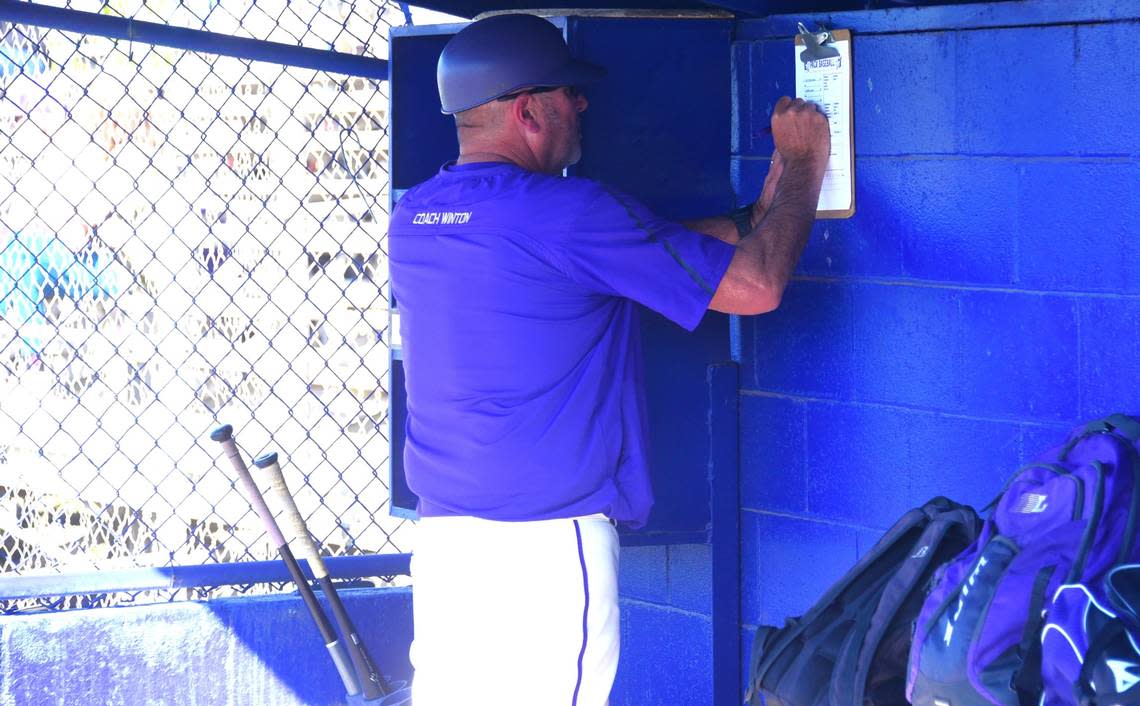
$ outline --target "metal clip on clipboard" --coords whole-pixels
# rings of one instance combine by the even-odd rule
[[[810,32],[802,22],[797,24],[798,36],[802,41],[805,49],[798,56],[805,65],[810,62],[840,57],[839,51],[834,46],[829,46],[833,39],[831,32],[822,28],[816,32]]]

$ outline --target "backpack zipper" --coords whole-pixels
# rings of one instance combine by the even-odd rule
[[[1103,463],[1094,460],[1091,464],[1096,473],[1096,482],[1093,501],[1093,510],[1082,536],[1081,542],[1070,573],[1066,580],[1066,584],[1078,580],[1083,572],[1086,559],[1099,525],[1103,510],[1104,479],[1105,475]]]

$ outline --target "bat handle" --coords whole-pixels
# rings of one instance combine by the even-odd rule
[[[283,521],[299,546],[302,555],[308,562],[323,590],[348,645],[349,656],[360,679],[364,700],[371,701],[388,695],[393,690],[371,661],[332,582],[317,545],[308,529],[282,474],[277,453],[271,452],[255,459],[254,465],[262,470],[269,489],[282,508]]]
[[[301,594],[328,650],[348,695],[353,697],[361,691],[355,672],[349,663],[345,648],[336,637],[331,626],[316,600],[289,547],[262,495],[243,460],[233,438],[233,427],[226,423],[209,434],[211,439],[221,444],[226,455],[232,463],[249,501],[263,521],[269,533]]]
[[[264,524],[272,542],[277,549],[288,545],[272,513],[267,506],[263,497],[240,454],[233,436],[232,425],[226,424],[215,429],[210,436],[212,440],[219,442],[234,468],[240,485],[249,502]]]
[[[315,577],[319,580],[329,575],[327,569],[320,555],[319,549],[306,526],[303,518],[281,471],[277,452],[271,452],[255,459],[254,464],[263,474],[263,481],[279,507],[282,521],[289,535],[288,539],[296,543],[299,556],[307,561]]]

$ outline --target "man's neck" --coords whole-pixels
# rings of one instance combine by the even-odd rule
[[[461,152],[455,164],[483,163],[488,162],[507,163],[518,164],[517,162],[506,155],[490,151],[474,151],[470,152]]]
[[[473,144],[464,144],[461,140],[459,157],[455,160],[457,164],[465,164],[482,162],[509,163],[528,171],[543,173],[551,173],[543,167],[541,159],[527,145],[509,144],[501,142],[494,144],[484,142]]]

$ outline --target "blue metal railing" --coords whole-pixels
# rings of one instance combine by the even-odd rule
[[[138,42],[178,49],[331,72],[379,80],[388,80],[388,61],[330,50],[322,50],[179,27],[27,2],[0,0],[0,20],[46,28]]]

